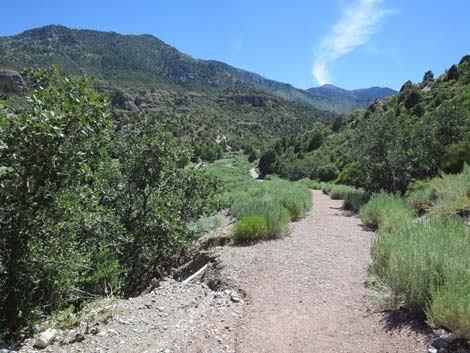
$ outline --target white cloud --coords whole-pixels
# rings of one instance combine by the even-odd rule
[[[341,18],[332,28],[330,32],[322,41],[313,65],[312,72],[317,81],[322,85],[330,82],[329,73],[329,65],[337,59],[347,54],[357,47],[367,43],[371,37],[377,32],[386,17],[396,12],[383,7],[384,0],[356,0],[355,4],[343,9]]]

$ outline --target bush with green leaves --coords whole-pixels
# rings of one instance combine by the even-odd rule
[[[406,197],[411,206],[415,208],[418,212],[427,212],[432,216],[440,218],[447,218],[454,215],[465,215],[470,214],[470,167],[466,165],[461,174],[455,174],[443,175],[440,177],[425,181],[419,181],[412,184],[406,194]]]
[[[344,166],[344,167],[339,174],[335,181],[336,184],[349,185],[356,187],[364,187],[366,183],[366,179],[367,177],[366,173],[363,168],[359,162],[351,162]]]
[[[132,295],[146,288],[151,279],[161,276],[168,267],[175,263],[192,238],[188,226],[203,214],[212,211],[217,182],[201,169],[189,166],[189,154],[172,135],[164,131],[151,118],[121,120],[118,132],[112,128],[109,101],[107,97],[94,91],[86,78],[70,78],[57,68],[29,71],[28,76],[32,86],[27,105],[19,114],[0,115],[0,243],[2,255],[0,259],[0,335],[6,333],[12,335],[25,326],[30,326],[43,315],[73,305],[78,305],[88,298],[103,294]]]
[[[263,177],[269,174],[273,174],[275,171],[277,161],[278,161],[276,153],[274,150],[268,150],[261,155],[260,158],[258,166],[262,177]]]
[[[88,269],[90,259],[81,255],[81,237],[86,235],[87,222],[95,220],[95,213],[99,208],[94,189],[102,167],[103,150],[110,132],[109,103],[106,97],[92,91],[86,79],[71,79],[56,68],[46,71],[39,70],[27,72],[34,88],[28,96],[29,106],[21,115],[11,115],[0,117],[1,135],[0,174],[0,215],[2,247],[2,270],[0,274],[1,292],[0,296],[1,326],[12,334],[35,316],[37,312],[36,308],[45,307],[49,310],[55,310],[68,300],[70,292],[80,280],[80,275]],[[98,228],[96,242],[107,236],[112,229]]]
[[[268,222],[266,218],[258,216],[246,216],[237,221],[234,227],[233,237],[236,242],[243,242],[259,240],[264,238],[268,232]]]

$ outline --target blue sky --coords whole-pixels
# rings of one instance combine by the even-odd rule
[[[31,28],[49,24],[62,24],[70,27],[112,31],[127,34],[151,33],[185,53],[197,58],[219,60],[240,68],[258,73],[266,77],[302,88],[317,86],[321,83],[330,83],[349,89],[373,86],[388,86],[399,90],[405,80],[420,81],[425,71],[430,69],[438,75],[466,54],[470,54],[470,0],[231,0],[157,0],[135,1],[82,0],[78,1],[50,0],[8,1],[2,2],[2,19],[0,27],[0,36],[16,34]]]

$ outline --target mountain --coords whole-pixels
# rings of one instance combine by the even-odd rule
[[[392,90],[375,88],[352,91],[342,91],[354,93],[337,96],[323,87],[301,90],[290,85],[265,78],[257,74],[242,70],[217,61],[195,59],[180,52],[152,35],[123,35],[113,32],[71,29],[63,26],[52,25],[26,31],[16,36],[0,37],[0,68],[13,69],[17,70],[27,66],[47,67],[53,64],[57,64],[66,71],[72,74],[85,74],[124,88],[132,89],[155,86],[187,91],[192,90],[208,92],[259,93],[260,91],[315,108],[343,114],[352,110],[366,107],[377,98],[381,98],[396,93]]]
[[[345,113],[356,110],[366,108],[377,99],[383,99],[397,93],[397,91],[389,88],[375,87],[353,90],[348,90],[340,88],[330,84],[328,84],[315,88],[311,88],[305,91],[309,97],[318,103],[317,106],[320,110],[330,106],[330,110],[340,113]]]

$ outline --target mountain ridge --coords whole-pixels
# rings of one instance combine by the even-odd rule
[[[319,109],[343,114],[356,109],[365,108],[376,99],[385,98],[383,94],[378,95],[368,88],[353,91],[363,91],[366,97],[344,94],[337,96],[318,91],[322,87],[303,90],[291,85],[266,78],[258,74],[234,67],[221,61],[197,59],[185,54],[151,34],[129,34],[123,35],[112,31],[106,32],[87,29],[73,29],[60,25],[50,25],[24,31],[18,35],[0,37],[0,67],[11,69],[20,69],[26,66],[46,67],[54,63],[73,74],[84,74],[125,87],[152,86],[168,86],[194,90],[232,92],[239,93],[262,91],[291,101]],[[396,92],[388,88],[390,94]]]

